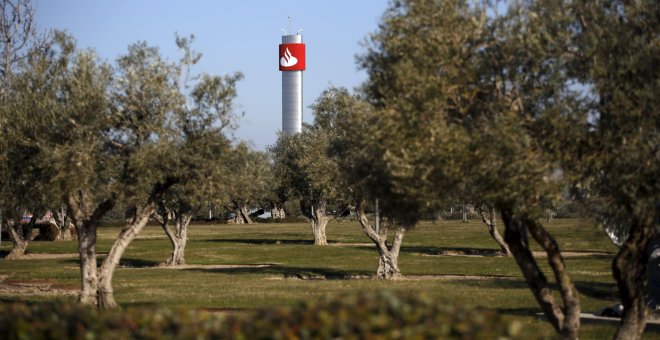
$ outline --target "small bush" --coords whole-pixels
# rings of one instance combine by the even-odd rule
[[[92,339],[143,338],[147,339],[184,338],[275,339],[343,338],[348,339],[376,338],[391,339],[420,339],[425,338],[444,339],[530,339],[541,338],[540,334],[524,328],[522,324],[516,321],[507,322],[493,312],[473,310],[419,296],[385,291],[376,293],[358,293],[346,296],[308,301],[291,308],[275,308],[242,315],[224,316],[201,311],[135,308],[119,311],[99,312],[79,305],[61,304],[12,304],[4,306],[0,312],[0,332],[4,339]]]

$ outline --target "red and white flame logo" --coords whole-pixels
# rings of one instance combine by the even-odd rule
[[[284,55],[280,60],[280,66],[285,67],[291,67],[297,64],[298,60],[296,57],[291,54],[288,48],[286,48],[285,51]]]
[[[283,44],[279,45],[279,67],[280,71],[290,71],[305,70],[305,44],[299,43],[290,43],[288,44]]]

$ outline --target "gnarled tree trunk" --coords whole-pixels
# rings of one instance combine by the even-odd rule
[[[79,302],[87,305],[97,305],[98,279],[96,253],[96,241],[98,224],[107,211],[113,208],[115,202],[113,198],[106,199],[95,207],[91,204],[89,192],[79,191],[68,196],[66,201],[78,237],[81,278],[81,289],[79,297]]]
[[[510,250],[508,246],[498,231],[496,224],[496,216],[494,207],[481,203],[483,204],[476,204],[476,209],[480,216],[482,220],[486,225],[491,236],[496,242],[500,249],[500,254],[504,256],[510,256],[511,254]]]
[[[181,211],[177,212],[162,205],[159,209],[160,215],[159,222],[160,220],[161,225],[172,245],[173,249],[172,253],[168,259],[164,264],[166,266],[172,266],[185,265],[185,249],[187,241],[187,229],[194,213],[189,211],[185,212]],[[175,225],[173,230],[169,227],[169,221],[174,220]]]
[[[387,245],[387,239],[389,227],[389,223],[385,221],[379,224],[378,228],[370,224],[364,210],[363,204],[360,201],[356,206],[356,213],[360,224],[363,230],[376,246],[379,253],[379,263],[377,271],[377,278],[391,280],[398,278],[401,274],[398,265],[398,258],[403,238],[407,229],[405,226],[396,226],[393,242],[390,248]]]
[[[109,253],[102,263],[98,273],[99,278],[98,291],[98,309],[107,309],[119,307],[114,298],[112,286],[112,280],[113,274],[123,254],[128,246],[135,238],[148,222],[149,218],[154,212],[156,208],[156,203],[151,199],[147,205],[137,210],[133,218],[128,225],[124,226],[118,237],[115,241]]]
[[[244,203],[236,202],[234,202],[235,210],[235,216],[232,221],[231,219],[230,221],[235,224],[252,224],[253,222],[250,217],[248,212],[247,207]]]
[[[21,224],[20,222],[10,221],[7,222],[7,230],[13,242],[12,248],[9,254],[4,258],[7,260],[20,258],[24,255],[32,234],[35,219],[34,215],[32,219],[29,224]]]
[[[314,245],[327,245],[326,226],[332,219],[336,218],[337,214],[331,213],[327,210],[327,202],[323,199],[319,199],[311,203],[304,200],[300,200],[301,210],[304,216],[308,218],[311,224],[311,227],[314,238]]]
[[[79,253],[81,276],[81,289],[79,297],[79,302],[88,305],[96,305],[97,301],[98,279],[97,270],[96,247],[96,236],[97,228],[96,224],[83,224],[76,227],[79,244]]]
[[[633,340],[640,339],[644,330],[649,311],[645,303],[645,299],[648,256],[647,247],[654,234],[654,229],[652,224],[644,225],[638,222],[631,226],[631,229],[628,237],[621,247],[612,264],[613,275],[617,283],[621,300],[624,307],[620,325],[616,332],[615,339],[623,340],[631,339]]]
[[[400,270],[398,266],[398,260],[400,248],[406,228],[399,226],[395,228],[394,240],[389,250],[386,244],[387,231],[377,244],[377,248],[379,252],[379,265],[377,271],[377,277],[383,279],[395,279],[400,277]]]
[[[55,213],[55,221],[59,229],[59,234],[57,238],[59,240],[71,240],[76,238],[75,228],[68,217],[64,209],[59,209],[61,210]]]
[[[283,219],[287,216],[283,208],[280,204],[273,202],[270,203],[270,208],[271,218],[274,219]]]
[[[523,216],[515,216],[510,209],[502,209],[501,214],[506,228],[505,233],[506,241],[532,292],[548,320],[563,339],[578,339],[580,306],[577,292],[569,277],[557,243],[538,222]],[[548,255],[548,261],[560,291],[564,307],[558,305],[553,297],[551,289],[546,277],[536,262],[529,247],[528,231]]]
[[[97,300],[98,308],[103,309],[115,308],[119,307],[114,298],[112,286],[112,278],[117,265],[126,249],[148,222],[150,217],[153,215],[157,207],[157,203],[161,201],[162,197],[169,188],[177,182],[172,178],[167,178],[164,183],[157,183],[152,190],[144,206],[134,209],[132,216],[128,224],[124,227],[115,241],[108,255],[104,260],[98,272],[99,279]]]

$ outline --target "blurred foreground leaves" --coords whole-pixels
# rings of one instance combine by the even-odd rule
[[[504,320],[492,311],[467,309],[445,301],[437,301],[421,295],[385,291],[376,293],[359,293],[304,302],[292,307],[281,307],[244,314],[221,314],[195,310],[173,310],[162,308],[129,308],[123,311],[96,311],[80,305],[70,304],[7,304],[0,311],[0,332],[5,339],[122,339],[133,338],[156,339],[183,338],[276,339],[344,338],[349,339],[420,339],[425,338],[444,339],[535,339],[545,337],[536,331],[526,328],[521,322]]]

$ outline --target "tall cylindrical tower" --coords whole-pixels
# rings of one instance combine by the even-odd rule
[[[302,111],[303,107],[302,96],[303,76],[302,74],[305,69],[305,46],[302,42],[302,35],[297,34],[293,35],[282,35],[282,42],[279,46],[279,70],[282,71],[282,132],[289,134],[293,134],[301,132],[302,128]]]

